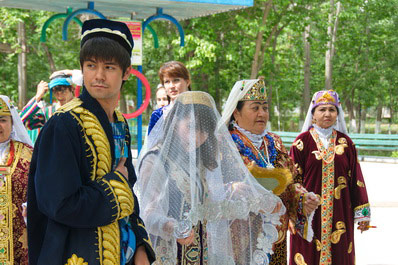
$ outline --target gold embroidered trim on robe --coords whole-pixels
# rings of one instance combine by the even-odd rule
[[[338,182],[338,186],[335,189],[335,199],[340,199],[341,197],[341,191],[342,189],[347,187],[347,181],[344,176],[339,176],[337,182]]]
[[[99,260],[101,265],[105,265],[120,264],[120,233],[118,221],[119,218],[127,216],[131,214],[134,208],[134,199],[131,191],[123,176],[117,174],[122,181],[112,180],[108,182],[102,179],[103,176],[111,171],[112,158],[110,144],[106,134],[97,117],[89,111],[81,107],[82,102],[79,98],[75,98],[57,111],[59,113],[67,111],[71,114],[83,129],[85,142],[89,148],[87,151],[92,159],[92,171],[90,177],[92,181],[98,181],[108,186],[110,191],[116,199],[118,210],[117,216],[115,216],[115,221],[109,225],[97,228],[98,248]],[[121,113],[116,112],[118,119],[122,119]]]
[[[303,255],[299,253],[296,253],[294,257],[294,260],[297,265],[307,265],[307,264],[304,259]]]
[[[338,221],[335,225],[337,230],[334,231],[331,235],[331,241],[333,244],[337,244],[340,241],[341,235],[345,233],[346,231],[346,226],[344,222],[340,221]]]
[[[362,188],[366,186],[365,185],[364,182],[357,180],[357,186],[362,187]]]
[[[350,254],[352,252],[352,248],[353,244],[354,243],[350,242],[347,253]]]
[[[76,254],[73,254],[71,258],[68,259],[66,264],[64,265],[88,265],[88,262],[84,262],[84,259],[79,257],[78,258]]]
[[[292,145],[292,146],[296,146],[299,151],[302,151],[304,147],[304,145],[301,139],[299,139],[295,141]]]
[[[0,203],[0,214],[2,218],[0,221],[0,264],[14,264],[14,245],[13,220],[15,213],[15,206],[12,200],[12,176],[21,157],[25,159],[29,159],[27,152],[23,152],[24,148],[23,144],[19,142],[13,141],[12,143],[14,146],[14,159],[9,167],[1,166],[1,170]],[[11,154],[9,152],[8,156]]]

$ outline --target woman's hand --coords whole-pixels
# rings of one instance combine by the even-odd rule
[[[304,211],[307,216],[311,214],[312,212],[316,210],[320,203],[319,197],[314,194],[313,192],[310,192],[306,194],[304,204]]]
[[[145,250],[145,246],[141,245],[142,246],[139,246],[135,252],[134,257],[134,264],[137,265],[150,265],[148,257]]]
[[[274,214],[280,212],[280,211],[282,207],[282,203],[281,202],[277,202],[277,203],[274,209],[271,213],[272,214]]]
[[[177,239],[177,242],[182,245],[189,245],[193,243],[194,239],[194,230],[192,229],[189,236],[185,238]]]
[[[360,232],[363,233],[365,231],[369,230],[369,226],[370,222],[368,221],[362,221],[358,223],[358,229],[362,231]]]

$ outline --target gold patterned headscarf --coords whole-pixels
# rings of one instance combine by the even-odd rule
[[[267,95],[266,90],[265,83],[263,79],[260,79],[254,83],[248,90],[244,96],[239,100],[242,101],[256,101],[254,100],[263,101],[267,101]],[[242,80],[242,90],[244,90],[246,80]]]
[[[231,117],[233,113],[236,108],[239,101],[267,101],[267,96],[265,83],[263,79],[250,79],[244,80],[237,81],[233,87],[225,104],[221,120],[225,124],[229,124]]]
[[[5,101],[1,98],[0,99],[0,116],[11,116],[11,113],[9,108]]]
[[[0,116],[11,116],[12,120],[12,129],[11,133],[10,138],[16,141],[22,142],[27,144],[31,146],[33,146],[32,142],[16,109],[10,102],[10,100],[7,96],[1,95],[0,96]]]
[[[200,91],[188,91],[183,93],[178,96],[177,101],[180,102],[185,105],[188,104],[199,104],[207,106],[211,108],[214,106],[214,102],[212,98],[207,93]]]

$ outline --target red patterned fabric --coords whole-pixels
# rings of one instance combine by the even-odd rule
[[[366,189],[355,147],[351,139],[346,135],[338,131],[333,132],[335,136],[329,143],[329,147],[334,146],[331,155],[323,146],[315,130],[311,128],[312,132],[308,131],[301,134],[297,137],[290,150],[290,154],[296,164],[299,173],[295,180],[301,182],[306,189],[313,192],[322,197],[321,206],[316,210],[312,225],[314,232],[314,240],[310,243],[295,235],[291,235],[290,252],[290,264],[315,264],[350,265],[355,264],[354,236],[354,219],[369,218],[369,207]],[[321,221],[321,214],[327,210],[331,210],[331,230],[323,228],[330,217],[324,222]],[[333,185],[330,190],[328,183]]]
[[[299,183],[293,183],[288,185],[285,191],[279,196],[283,202],[286,208],[286,214],[281,219],[281,224],[278,228],[279,238],[277,242],[274,246],[274,253],[271,259],[270,265],[283,265],[287,264],[286,234],[288,229],[289,218],[295,223],[299,219],[305,223],[306,219],[303,214],[301,205],[301,200],[306,191]],[[267,134],[270,135],[274,141],[275,148],[277,152],[277,155],[274,166],[277,168],[289,168],[293,176],[297,174],[292,160],[289,156],[288,153],[279,136],[270,132]],[[238,135],[245,145],[249,147],[252,146],[249,139],[242,134],[238,129],[235,128],[229,133]],[[247,166],[253,160],[241,153],[241,157]],[[269,144],[268,139],[264,136],[263,143],[259,150],[264,152],[265,146]],[[259,158],[258,152],[253,148],[251,148],[253,153]]]
[[[2,185],[2,195],[7,196],[7,205],[1,208],[1,212],[2,217],[8,216],[11,213],[13,217],[11,227],[9,222],[7,222],[6,218],[1,220],[2,235],[6,238],[2,238],[2,243],[11,239],[9,233],[4,233],[6,230],[12,232],[12,243],[4,244],[0,249],[1,252],[8,253],[7,257],[0,255],[0,261],[10,260],[10,264],[27,265],[28,261],[27,235],[26,226],[22,214],[22,204],[27,201],[27,192],[28,174],[32,152],[32,148],[25,144],[11,140],[9,158],[13,156],[13,158],[9,167],[9,174],[3,174],[5,182],[11,177],[11,182],[8,182],[12,188],[10,189],[8,185]],[[8,197],[12,197],[11,205]],[[9,247],[13,249],[7,249]]]

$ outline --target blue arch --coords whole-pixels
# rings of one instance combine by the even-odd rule
[[[107,19],[103,14],[95,10],[91,9],[78,9],[70,14],[66,19],[63,25],[62,33],[62,37],[65,42],[67,39],[68,26],[72,19],[76,16],[83,13],[88,13],[96,15],[101,18],[103,19]]]
[[[177,28],[179,32],[180,36],[180,46],[183,47],[185,43],[185,38],[184,31],[180,23],[173,17],[169,15],[163,13],[163,9],[161,8],[157,8],[157,12],[156,14],[151,16],[144,21],[142,25],[142,31],[144,32],[149,23],[153,21],[154,20],[161,19],[165,19],[171,21]]]

